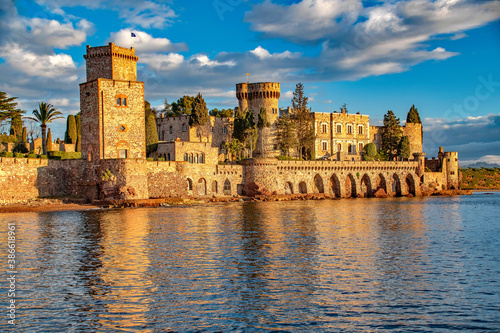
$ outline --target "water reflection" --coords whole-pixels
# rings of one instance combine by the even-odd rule
[[[300,331],[370,331],[384,329],[403,331],[431,331],[437,329],[492,329],[499,326],[498,276],[500,276],[499,250],[492,239],[500,232],[491,219],[498,214],[498,206],[476,197],[455,198],[371,199],[301,202],[221,204],[169,208],[6,215],[1,217],[2,225],[13,219],[23,222],[18,235],[23,291],[20,297],[22,308],[21,328],[30,331],[97,331],[101,332],[128,331],[264,331],[277,330]],[[480,209],[484,202],[490,209]]]

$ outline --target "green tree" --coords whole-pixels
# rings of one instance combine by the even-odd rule
[[[398,147],[401,139],[402,134],[402,130],[400,126],[400,120],[394,114],[390,109],[384,117],[384,124],[382,132],[382,138],[381,147],[385,154],[388,156],[389,160],[393,160],[393,159],[397,154]]]
[[[75,152],[81,152],[81,115],[79,112],[75,117],[77,133],[77,136],[75,148]]]
[[[374,157],[378,155],[377,148],[375,144],[376,143],[371,142],[364,146],[364,149],[367,156]]]
[[[149,103],[145,101],[145,123],[146,145],[146,150],[147,156],[157,150],[158,144],[158,136],[156,124],[156,119],[155,114],[151,108]]]
[[[27,143],[27,128],[25,127],[23,127],[22,132],[22,141],[23,143]]]
[[[291,148],[297,147],[298,143],[296,129],[296,123],[292,120],[290,115],[286,115],[279,118],[276,123],[277,131],[277,140],[278,146],[281,151],[285,152],[285,155],[289,156],[289,152]]]
[[[65,143],[70,144],[76,144],[77,136],[76,120],[74,115],[69,115],[67,118],[67,126],[66,130],[67,136]]]
[[[266,132],[265,134],[266,129],[270,127],[272,125],[271,124],[268,120],[267,116],[267,112],[266,108],[262,107],[261,108],[258,116],[258,120],[257,127],[261,132],[261,155],[265,157],[264,142],[267,137]]]
[[[233,109],[225,109],[219,110],[216,108],[213,109],[209,111],[209,113],[210,116],[221,117],[232,117],[233,115]]]
[[[232,161],[234,160],[234,156],[238,156],[240,155],[240,151],[243,149],[243,145],[238,139],[234,138],[232,138],[231,141],[225,144],[226,148],[230,154],[231,159]]]
[[[406,122],[407,123],[422,123],[417,109],[413,104],[407,115]]]
[[[47,123],[52,123],[52,121],[58,119],[63,118],[62,113],[55,108],[50,103],[40,102],[38,108],[32,111],[34,116],[29,118],[34,120],[40,123],[41,130],[42,134],[42,147],[43,155],[47,155],[46,138],[46,131]]]
[[[293,118],[292,118],[296,124],[298,147],[301,152],[302,159],[311,159],[314,148],[315,137],[314,128],[314,120],[310,113],[310,111],[307,106],[309,98],[304,95],[304,88],[302,84],[298,83],[294,92],[292,100]]]
[[[8,97],[7,93],[2,91],[0,91],[0,122],[1,122],[10,118],[11,119],[19,116],[19,115],[24,112],[22,111],[17,108],[18,103],[14,101],[18,98],[16,97]]]
[[[206,130],[205,126],[209,120],[208,109],[204,100],[200,92],[198,94],[192,103],[192,107],[189,121],[189,125],[196,128],[197,135],[201,140],[202,136],[206,136],[209,134]]]
[[[14,134],[17,138],[18,141],[22,141],[22,137],[23,121],[22,122],[21,114],[17,114],[16,116],[11,118],[11,130],[13,129],[15,134]]]
[[[405,135],[403,136],[402,136],[398,146],[398,156],[405,160],[408,160],[410,157],[411,150],[409,137]]]
[[[53,147],[51,131],[50,127],[48,130],[47,136],[46,147],[47,151],[52,151],[54,150]]]
[[[171,105],[171,112],[166,116],[169,116],[190,115],[192,110],[192,103],[194,102],[195,98],[195,97],[186,95],[181,98],[178,99],[177,102],[173,102]]]

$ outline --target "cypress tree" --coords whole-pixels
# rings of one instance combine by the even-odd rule
[[[402,158],[406,160],[408,160],[410,157],[411,150],[409,137],[405,135],[406,136],[402,136],[398,147],[398,155]]]
[[[148,107],[145,111],[146,115],[145,119],[146,123],[145,125],[146,137],[146,150],[147,154],[149,154],[155,151],[156,151],[158,144],[158,137],[155,118],[154,112],[149,108]]]
[[[201,126],[205,125],[208,121],[209,119],[208,110],[205,102],[201,94],[199,93],[198,93],[191,106],[191,111],[189,125],[192,126]]]
[[[304,159],[312,157],[308,156],[307,151],[312,152],[313,150],[315,138],[314,129],[314,121],[307,106],[308,101],[308,97],[304,96],[304,87],[302,83],[298,83],[294,92],[292,100],[293,120],[296,124],[298,147],[301,151],[301,154]],[[303,152],[307,154],[304,155]]]
[[[47,151],[51,151],[55,150],[53,148],[51,132],[51,131],[50,127],[48,130],[47,139],[46,143]]]
[[[77,132],[77,136],[80,135],[81,135],[81,115],[79,114],[78,113],[75,117],[76,127]]]
[[[23,127],[22,132],[22,142],[26,143],[27,141],[27,128],[25,127]]]
[[[75,144],[76,144],[77,137],[77,133],[75,116],[73,115],[69,115],[67,119],[67,136],[68,141],[64,143]]]
[[[276,124],[277,128],[277,140],[280,150],[284,151],[287,156],[289,155],[289,150],[294,147],[296,147],[298,143],[295,122],[290,118],[290,114],[279,118]]]
[[[417,109],[413,104],[407,115],[406,122],[407,123],[421,123],[421,120]]]
[[[14,130],[13,135],[15,135],[16,136],[18,141],[21,141],[22,139],[23,122],[20,114],[15,115],[17,116],[11,118],[11,131]]]

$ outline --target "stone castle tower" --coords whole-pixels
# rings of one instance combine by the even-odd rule
[[[87,53],[84,57],[87,63],[87,82],[80,84],[82,153],[82,158],[90,160],[129,158],[143,159],[146,157],[145,144],[144,82],[137,82],[137,60],[134,48],[124,48],[110,43],[106,46],[94,47],[87,46]]]
[[[280,83],[272,82],[261,82],[257,83],[240,83],[236,85],[236,96],[239,102],[239,109],[243,111],[246,109],[253,111],[255,125],[258,123],[258,116],[261,108],[264,107],[267,112],[267,120],[271,123],[271,127],[263,131],[259,131],[259,136],[255,150],[259,156],[274,156],[278,153],[275,141],[276,121],[279,116],[278,101],[280,97]]]
[[[440,162],[442,167],[442,171],[446,176],[447,189],[459,189],[459,173],[458,156],[458,152],[444,152],[443,147],[439,147],[438,158]]]

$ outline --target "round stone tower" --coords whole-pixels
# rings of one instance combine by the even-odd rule
[[[239,108],[243,111],[246,109],[251,110],[253,114],[255,124],[258,124],[258,116],[261,108],[264,107],[267,112],[267,119],[271,124],[270,128],[259,130],[259,136],[256,149],[255,150],[256,154],[262,156],[274,156],[277,154],[277,150],[275,142],[276,122],[279,116],[278,101],[280,97],[280,83],[274,82],[259,82],[257,83],[240,83],[236,85],[236,96],[239,101]]]

